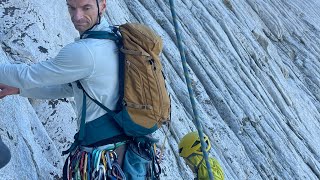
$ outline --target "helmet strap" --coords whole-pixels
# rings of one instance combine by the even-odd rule
[[[87,34],[85,33],[89,31],[94,28],[92,27],[95,27],[95,26],[100,24],[101,20],[100,11],[99,4],[99,0],[96,0],[98,11],[98,16],[97,14],[98,18],[98,19],[96,23],[90,28],[85,31],[85,32],[80,35],[80,39],[82,39],[84,34]]]
[[[99,4],[99,0],[96,0],[98,11],[98,22],[94,25],[96,25],[100,24],[101,20],[100,11]]]

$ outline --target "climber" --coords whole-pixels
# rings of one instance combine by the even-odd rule
[[[195,175],[195,179],[200,180],[204,180],[209,179],[208,173],[201,148],[200,139],[198,132],[191,132],[184,136],[181,140],[178,146],[179,146],[179,155],[185,160],[187,165],[188,165]],[[216,159],[212,158],[209,159],[214,178],[216,180],[224,180],[224,174],[222,169],[220,165]],[[204,139],[206,143],[206,149],[207,153],[210,150],[211,146],[208,136],[204,135]]]
[[[10,152],[8,148],[3,142],[0,136],[0,168],[4,167],[9,162],[11,158],[11,156]]]
[[[101,108],[84,95],[83,88],[87,93],[112,110],[116,109],[117,102],[119,98],[118,61],[118,50],[115,42],[108,40],[86,39],[76,39],[75,41],[62,48],[56,57],[46,61],[42,61],[30,65],[24,64],[0,64],[0,98],[10,95],[18,94],[21,96],[38,99],[56,99],[70,97],[74,97],[76,110],[78,117],[78,128],[80,129],[82,117],[85,121],[85,136],[81,145],[86,146],[91,148],[103,146],[99,151],[112,150],[113,158],[116,152],[117,162],[121,165],[126,147],[125,142],[127,137],[117,123],[107,115],[106,111]],[[72,22],[76,30],[78,30],[80,37],[84,32],[92,30],[112,32],[109,24],[103,16],[106,10],[106,0],[67,0],[66,2]],[[78,133],[75,137],[75,144],[67,152],[71,154],[79,149]],[[83,109],[87,112],[82,111]]]
[[[119,48],[117,42],[107,39],[87,38],[90,33],[99,32],[112,34],[113,30],[103,16],[106,9],[106,0],[66,0],[71,20],[75,28],[79,32],[80,38],[62,48],[56,57],[46,61],[41,61],[37,63],[29,65],[23,64],[0,64],[0,99],[9,95],[20,94],[20,96],[39,99],[56,99],[68,97],[74,97],[75,105],[78,115],[78,132],[75,136],[74,143],[62,154],[70,154],[65,163],[63,174],[64,179],[84,179],[107,178],[107,177],[118,179],[146,179],[149,169],[147,169],[149,162],[154,162],[153,152],[149,151],[151,146],[152,138],[145,138],[133,143],[133,138],[124,133],[124,129],[115,120],[114,111],[118,110],[118,104],[124,104],[120,100],[119,53]],[[147,158],[135,156],[146,149],[147,149]],[[144,109],[149,107],[140,106]],[[155,62],[152,58],[151,64]],[[104,107],[109,108],[108,112]]]

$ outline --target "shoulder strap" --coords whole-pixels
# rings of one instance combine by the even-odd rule
[[[108,39],[112,40],[117,41],[120,39],[118,35],[117,34],[106,31],[89,31],[84,33],[83,33],[80,38],[83,39],[87,38],[100,39]]]
[[[108,114],[112,116],[113,117],[116,115],[113,111],[108,108],[98,101],[92,98],[84,89],[79,80],[77,82],[77,86],[81,89],[83,90],[84,94],[97,104],[99,106],[103,109],[108,112]],[[83,112],[85,108],[86,109],[85,103],[84,101],[83,108]]]
[[[121,50],[123,46],[121,34],[120,36],[119,28],[117,26],[113,26],[112,29],[112,33],[107,31],[88,31],[81,35],[81,39],[85,38],[102,39],[109,39],[115,41],[116,44],[119,50],[119,96],[119,100],[118,100],[116,109],[119,110],[121,110],[123,105],[124,91],[124,86],[125,60],[125,56],[123,52]],[[94,102],[96,103],[101,107],[95,100]],[[88,97],[93,100],[89,95]],[[103,108],[103,109],[107,110],[104,108]]]

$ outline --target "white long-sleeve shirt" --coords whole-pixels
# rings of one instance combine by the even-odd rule
[[[66,97],[74,97],[76,103],[76,107],[79,117],[81,116],[83,91],[77,87],[75,81],[80,80],[83,87],[90,96],[104,104],[108,108],[114,110],[119,96],[118,91],[119,87],[118,76],[118,49],[113,40],[97,39],[79,39],[61,49],[57,56],[51,60],[45,61],[30,65],[22,64],[0,64],[0,83],[15,87],[20,88],[20,96],[43,99],[54,99]],[[107,113],[88,98],[87,99],[87,109],[86,122],[91,121]],[[106,20],[102,19],[100,24],[91,29],[97,31],[111,31]],[[72,87],[67,84],[71,83]]]

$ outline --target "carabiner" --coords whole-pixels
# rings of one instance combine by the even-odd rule
[[[106,152],[107,160],[108,169],[111,170],[112,168],[112,164],[109,152],[110,151]]]

